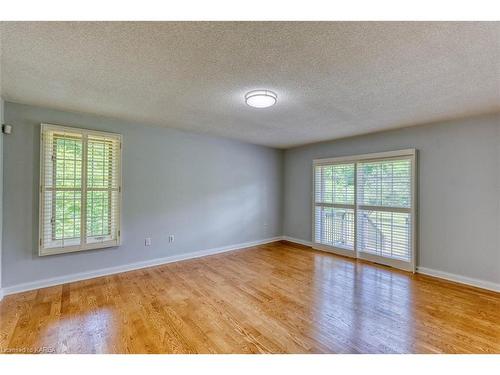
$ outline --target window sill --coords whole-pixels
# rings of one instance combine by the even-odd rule
[[[84,245],[77,245],[61,247],[45,248],[39,248],[39,256],[44,256],[69,253],[84,251],[89,250],[94,250],[120,246],[120,240],[112,240],[108,241],[92,243]]]

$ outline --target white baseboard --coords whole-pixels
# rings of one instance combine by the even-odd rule
[[[2,289],[0,294],[7,295],[48,287],[62,284],[90,279],[149,267],[185,260],[232,251],[265,244],[273,242],[279,241],[283,238],[280,236],[262,240],[221,247],[209,249],[166,257],[153,259],[119,266],[104,268],[98,270],[62,276],[9,286]]]
[[[311,242],[287,236],[280,236],[262,240],[221,247],[165,257],[124,265],[100,269],[98,270],[68,275],[9,286],[0,289],[0,300],[7,295],[73,282],[130,271],[174,262],[227,252],[283,240],[307,246],[312,246]],[[488,281],[467,277],[423,267],[418,267],[417,272],[423,274],[489,290],[500,292],[500,284]]]
[[[473,278],[468,277],[446,272],[432,269],[424,267],[417,267],[417,272],[423,274],[447,280],[476,287],[493,291],[500,292],[500,284],[484,280]]]
[[[312,242],[299,239],[287,236],[282,236],[282,240],[283,240],[299,244],[306,246],[312,246]]]

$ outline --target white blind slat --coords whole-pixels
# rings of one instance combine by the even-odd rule
[[[355,171],[354,164],[349,164],[321,165],[315,167],[315,195],[314,199],[315,203],[315,242],[326,245],[350,250],[354,250],[354,173]]]
[[[395,152],[390,157],[374,159],[355,157],[350,162],[347,157],[338,163],[328,160],[321,161],[314,166],[314,193],[313,204],[314,242],[331,247],[352,250],[354,254],[367,254],[410,264],[413,258],[412,232],[414,227],[413,218],[413,160],[411,155],[392,156]]]
[[[358,204],[362,206],[369,206],[370,209],[359,209],[357,217],[357,247],[358,251],[410,262],[411,258],[411,232],[412,228],[410,211],[412,200],[412,181],[411,160],[407,158],[363,162],[357,163],[357,196]],[[400,212],[406,208],[409,212]]]
[[[119,245],[120,226],[121,136],[110,133],[98,133],[88,130],[42,124],[41,132],[41,184],[40,207],[40,255],[95,248],[100,243],[110,246]]]

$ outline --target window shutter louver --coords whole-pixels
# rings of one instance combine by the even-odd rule
[[[40,255],[45,255],[120,245],[121,164],[121,136],[117,134],[100,132],[61,126],[42,124],[41,133],[40,241],[39,248]]]
[[[341,164],[335,165],[315,166],[315,173],[315,239],[317,243],[352,250],[354,249],[354,164]]]
[[[358,251],[406,261],[411,261],[411,161],[407,159],[390,160],[369,162],[362,162],[358,164],[358,238]]]
[[[414,270],[415,264],[414,248],[415,230],[415,179],[414,174],[416,161],[415,150],[403,150],[393,152],[328,159],[315,160],[313,178],[313,243],[316,248],[354,257],[361,258],[409,270]]]

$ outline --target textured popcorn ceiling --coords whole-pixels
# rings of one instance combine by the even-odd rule
[[[136,121],[138,125],[151,124],[225,136],[263,145],[285,147],[458,117],[500,110],[500,23],[476,22],[451,23],[311,22],[221,22],[159,23],[59,22],[55,23],[3,22],[2,27],[2,97],[10,101],[110,116]],[[254,109],[245,105],[243,98],[246,91],[261,88],[271,89],[278,94],[278,105],[268,109]]]

